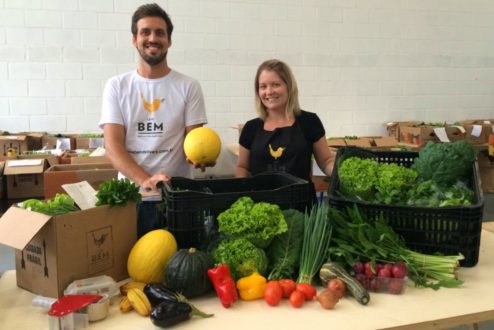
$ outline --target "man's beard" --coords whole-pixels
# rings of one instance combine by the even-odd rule
[[[138,47],[137,49],[141,57],[147,64],[151,66],[155,66],[161,63],[166,59],[167,53],[167,52],[162,53],[156,56],[152,56],[147,54],[143,51],[141,51]]]

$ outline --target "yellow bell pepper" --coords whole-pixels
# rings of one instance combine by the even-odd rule
[[[239,293],[240,299],[247,301],[259,299],[262,299],[264,295],[264,291],[266,286],[267,281],[266,278],[261,275],[257,272],[256,272],[248,276],[243,277],[236,281],[236,286]]]

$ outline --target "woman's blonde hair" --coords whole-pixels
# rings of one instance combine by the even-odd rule
[[[301,113],[298,97],[298,89],[296,81],[291,70],[287,64],[277,59],[272,59],[264,62],[258,67],[255,79],[255,96],[256,110],[260,118],[263,120],[267,117],[267,110],[259,96],[259,76],[264,71],[273,71],[278,75],[287,86],[288,94],[288,99],[285,110],[286,117],[293,115],[295,116]]]

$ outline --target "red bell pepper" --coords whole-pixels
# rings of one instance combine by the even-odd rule
[[[238,294],[236,288],[235,283],[230,274],[230,270],[228,264],[222,264],[214,268],[208,270],[208,276],[211,281],[220,300],[222,304],[225,308],[229,308],[234,302],[238,300]]]

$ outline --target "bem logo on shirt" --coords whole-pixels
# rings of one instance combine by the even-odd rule
[[[161,104],[165,101],[164,97],[163,99],[153,99],[153,101],[152,102],[148,102],[144,97],[142,93],[142,91],[140,94],[144,109],[150,113],[156,112],[160,108]]]

